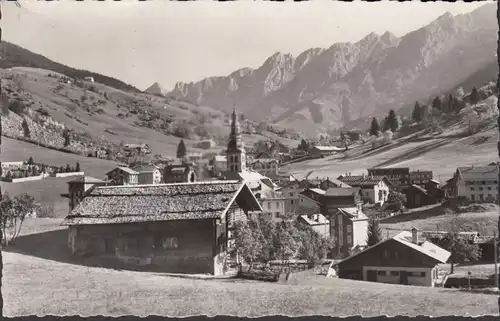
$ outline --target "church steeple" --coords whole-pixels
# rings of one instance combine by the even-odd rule
[[[231,129],[226,151],[227,159],[227,170],[230,172],[240,172],[246,170],[246,154],[240,132],[240,128],[236,112],[236,108],[233,106]]]

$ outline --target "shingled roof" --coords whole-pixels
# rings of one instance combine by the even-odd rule
[[[148,185],[120,186],[109,186],[95,188],[65,219],[62,225],[106,224],[157,221],[207,219],[221,218],[227,211],[232,203],[239,197],[243,197],[250,211],[262,211],[261,206],[245,183],[236,181],[211,181],[206,182]]]

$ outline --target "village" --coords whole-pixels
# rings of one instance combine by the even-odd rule
[[[227,149],[203,165],[199,159],[187,159],[185,146],[180,141],[177,161],[166,165],[140,162],[132,166],[120,166],[107,173],[103,179],[83,175],[68,183],[68,193],[61,196],[68,197],[70,212],[63,222],[68,228],[68,246],[74,256],[102,264],[181,274],[207,274],[216,277],[241,277],[265,280],[287,279],[291,271],[323,266],[325,276],[394,284],[447,287],[449,271],[438,268],[445,263],[494,262],[494,235],[481,236],[477,231],[445,230],[420,230],[413,228],[392,235],[381,233],[379,225],[386,219],[407,215],[407,211],[430,208],[444,204],[498,203],[497,183],[498,167],[495,163],[455,169],[456,173],[445,182],[438,182],[427,169],[393,168],[367,168],[366,172],[348,173],[335,178],[325,177],[297,179],[292,175],[280,175],[280,154],[262,152],[257,154],[247,153],[241,136],[237,113],[234,109]],[[262,256],[264,239],[278,236],[267,235],[262,227],[255,230],[256,224],[274,224],[276,230],[290,228],[289,233],[298,235],[308,230],[308,238],[298,240],[310,247],[308,254],[302,254],[304,245],[267,249],[275,254]],[[311,149],[312,157],[326,157],[344,149],[334,146],[316,146]],[[457,246],[452,244],[465,243],[471,253],[453,253]],[[470,287],[470,277],[467,284],[448,282],[455,287]],[[478,282],[475,287],[489,286]],[[280,266],[273,270],[269,266]]]

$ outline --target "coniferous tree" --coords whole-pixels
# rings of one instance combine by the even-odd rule
[[[474,105],[477,104],[480,100],[480,96],[478,91],[475,86],[474,86],[469,97],[469,99],[470,103]]]
[[[382,127],[384,132],[388,130],[390,130],[389,121],[388,122],[388,118],[387,116],[384,118],[383,125]]]
[[[374,219],[370,219],[368,224],[367,239],[367,244],[368,246],[372,246],[382,241],[382,233],[377,221]]]
[[[80,172],[80,165],[78,161],[75,166],[75,172]]]
[[[436,111],[441,111],[442,109],[442,102],[440,98],[438,97],[436,97],[432,102],[432,108],[438,110]]]
[[[422,108],[419,103],[418,100],[415,104],[412,114],[412,119],[413,121],[418,123],[421,122],[422,118]]]
[[[380,126],[376,117],[373,117],[370,129],[370,136],[378,136],[378,135],[380,131]]]
[[[394,110],[392,109],[391,109],[387,117],[387,123],[388,129],[389,129],[394,133],[398,130],[399,124],[397,116]]]
[[[444,112],[448,114],[452,112],[453,110],[453,102],[454,98],[452,94],[449,94],[448,97],[447,103],[445,104],[445,108]]]
[[[181,139],[178,145],[177,150],[177,158],[180,159],[184,158],[186,155],[186,147],[184,142],[183,139]]]

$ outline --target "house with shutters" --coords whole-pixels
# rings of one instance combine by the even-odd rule
[[[498,179],[498,165],[494,164],[485,166],[458,167],[452,179],[448,180],[446,187],[447,192],[450,197],[460,197],[473,202],[493,202],[497,203],[499,199],[497,187]]]
[[[127,268],[138,268],[151,271],[177,273],[208,273],[214,275],[224,275],[236,269],[238,258],[235,251],[232,229],[237,220],[246,220],[249,214],[262,212],[262,208],[247,185],[238,181],[210,181],[204,182],[151,185],[119,186],[107,186],[94,188],[83,200],[63,221],[69,232],[68,245],[72,254],[90,264],[96,264]]]
[[[310,227],[317,233],[325,238],[330,238],[330,221],[323,215],[319,213],[314,214],[306,214],[298,216],[298,222],[305,225]]]
[[[439,275],[439,264],[446,263],[450,257],[451,253],[436,245],[428,241],[420,240],[418,230],[414,228],[411,232],[404,231],[391,238],[386,239],[358,253],[347,258],[336,264],[338,275],[341,278],[384,283],[425,286],[434,287]]]

